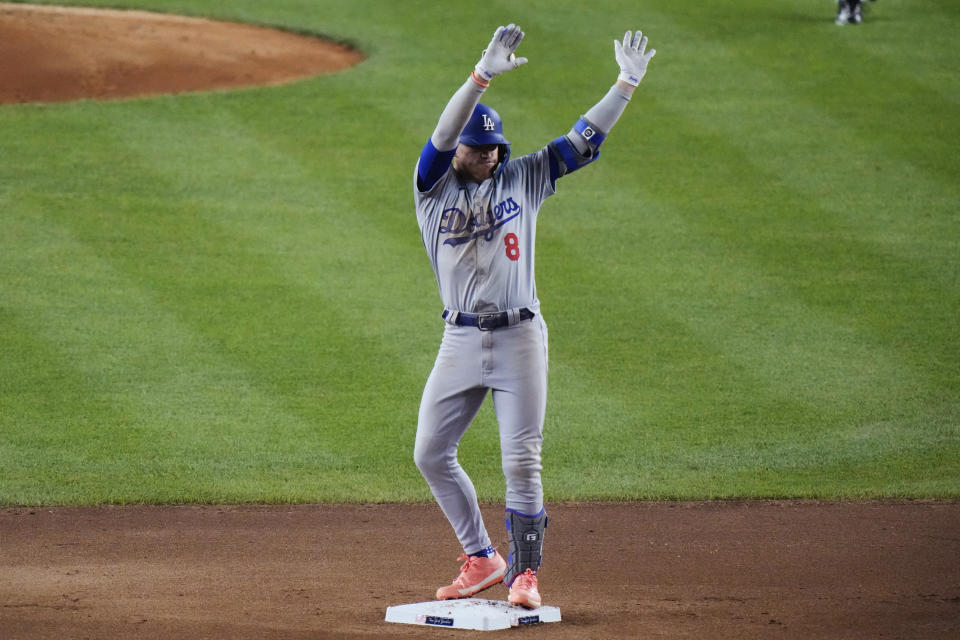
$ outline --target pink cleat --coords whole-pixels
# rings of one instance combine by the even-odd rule
[[[538,583],[537,574],[530,569],[528,569],[522,574],[517,575],[510,587],[508,600],[510,604],[523,606],[529,609],[535,609],[541,607],[541,598],[538,589]]]
[[[506,568],[506,562],[497,551],[491,558],[462,555],[457,560],[464,561],[459,575],[451,585],[439,588],[436,593],[436,599],[441,600],[463,598],[469,597],[502,581]]]

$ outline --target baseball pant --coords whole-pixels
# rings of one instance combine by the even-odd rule
[[[483,523],[474,486],[456,458],[459,442],[475,417],[490,390],[499,427],[502,467],[506,482],[506,508],[529,514],[539,513],[543,506],[541,451],[547,392],[547,326],[538,313],[534,319],[492,331],[447,324],[435,364],[425,386],[420,408],[413,459],[467,554],[475,553],[490,546],[491,542]]]

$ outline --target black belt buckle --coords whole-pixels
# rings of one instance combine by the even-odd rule
[[[502,325],[501,319],[502,313],[494,313],[490,314],[477,314],[477,326],[480,331],[491,331]]]

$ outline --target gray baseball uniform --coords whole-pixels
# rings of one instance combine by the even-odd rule
[[[547,327],[540,314],[534,277],[534,251],[537,215],[541,202],[554,192],[547,147],[536,153],[508,162],[498,177],[477,185],[449,170],[427,193],[414,188],[417,214],[423,240],[436,276],[448,320],[435,366],[427,382],[421,403],[414,458],[467,553],[477,552],[492,545],[482,522],[472,484],[456,459],[457,446],[490,389],[500,429],[502,463],[507,484],[506,507],[530,515],[543,510],[540,452],[547,391]],[[518,318],[512,325],[489,332],[455,324],[459,312],[477,313],[506,311]],[[536,315],[530,320],[518,320],[522,307]]]
[[[550,175],[549,148],[545,147],[538,152],[508,162],[495,178],[478,185],[470,180],[462,180],[455,171],[449,171],[426,193],[415,188],[416,212],[424,244],[437,278],[441,300],[447,310],[478,313],[501,311],[524,307],[536,312],[539,307],[534,276],[534,252],[537,215],[542,202],[555,191]]]
[[[468,555],[493,554],[472,483],[457,459],[458,444],[490,391],[499,427],[502,466],[506,482],[507,529],[511,532],[511,556],[504,580],[509,586],[514,576],[539,566],[543,530],[546,526],[541,477],[541,453],[547,392],[548,336],[538,300],[535,279],[536,226],[541,204],[555,192],[557,179],[597,159],[601,143],[623,111],[633,92],[618,83],[572,127],[571,131],[533,153],[511,160],[498,113],[478,102],[491,76],[482,64],[488,59],[486,51],[476,71],[452,97],[421,154],[413,178],[417,222],[436,278],[446,321],[440,349],[422,395],[414,453],[414,460]],[[622,46],[614,42],[623,81],[636,87],[652,54],[641,59],[647,39],[629,39],[629,31]],[[498,145],[500,165],[490,176],[451,169],[458,142],[479,153]],[[513,56],[492,62],[503,72],[513,60]]]

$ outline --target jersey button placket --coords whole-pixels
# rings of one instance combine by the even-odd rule
[[[474,244],[477,283],[483,285],[486,279],[486,273],[483,266],[481,247],[481,240],[484,236],[480,235]],[[477,231],[481,229],[480,225],[485,222],[483,207],[482,203],[476,202],[474,206],[474,219],[477,224]]]

